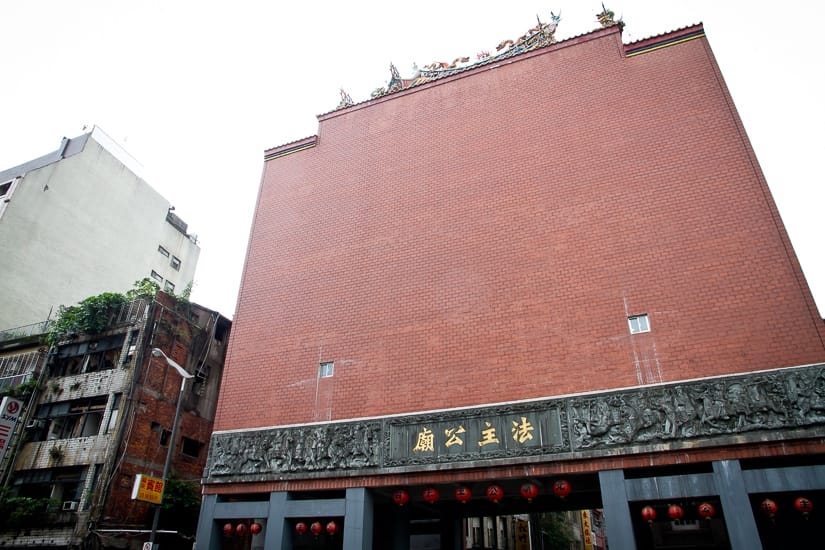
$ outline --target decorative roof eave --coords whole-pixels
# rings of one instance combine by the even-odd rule
[[[364,108],[406,93],[411,93],[424,86],[439,83],[450,77],[461,77],[470,75],[477,71],[498,67],[500,62],[512,63],[512,58],[526,58],[542,53],[546,50],[554,50],[568,47],[616,33],[621,33],[623,25],[616,21],[614,24],[556,42],[526,51],[521,51],[511,48],[499,55],[489,57],[472,64],[440,71],[436,77],[424,80],[402,79],[404,87],[399,90],[360,102],[355,103],[345,91],[341,90],[341,105],[334,110],[317,115],[318,122],[358,109]],[[702,22],[650,37],[641,39],[624,45],[625,56],[630,57],[705,36]],[[265,160],[270,160],[315,146],[319,137],[315,135],[265,150]]]
[[[368,99],[343,108],[339,108],[317,115],[318,120],[322,121],[349,112],[354,109],[364,108],[385,100],[414,91],[421,87],[444,81],[451,77],[466,76],[480,70],[484,70],[500,66],[501,62],[511,63],[515,58],[525,59],[534,55],[538,55],[546,50],[554,50],[572,46],[608,35],[622,32],[618,24],[604,28],[601,28],[585,33],[528,50],[517,50],[513,47],[496,56],[491,56],[473,64],[464,66],[458,66],[453,69],[441,71],[437,77],[425,80],[418,80],[399,90]]]
[[[492,55],[487,51],[480,52],[477,56],[477,61],[469,65],[470,57],[462,56],[455,58],[452,63],[442,62],[434,62],[421,69],[414,65],[415,74],[411,78],[403,79],[394,64],[390,64],[391,79],[386,87],[378,87],[370,94],[373,99],[401,91],[408,88],[452,75],[467,69],[523,53],[555,43],[555,32],[561,17],[551,12],[551,18],[549,23],[542,23],[537,15],[537,25],[527,30],[524,35],[515,40],[504,40],[495,48],[498,54]],[[343,109],[354,104],[349,96],[341,89],[342,100],[335,110]]]
[[[284,144],[264,151],[264,160],[267,161],[287,155],[313,147],[317,144],[318,135],[314,135],[305,138]]]
[[[625,56],[630,57],[660,49],[666,47],[703,37],[705,36],[703,25],[700,21],[700,23],[681,28],[676,30],[650,37],[638,40],[625,45]]]

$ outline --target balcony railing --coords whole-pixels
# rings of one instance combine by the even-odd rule
[[[122,304],[113,319],[113,325],[117,326],[133,324],[144,320],[148,309],[148,302],[144,299],[141,298]]]
[[[47,320],[41,322],[8,329],[0,330],[0,343],[6,341],[29,337],[48,333],[51,321]]]

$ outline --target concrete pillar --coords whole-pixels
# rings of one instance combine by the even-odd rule
[[[215,505],[217,501],[217,495],[211,494],[203,496],[196,536],[196,546],[197,550],[220,550],[221,538],[220,528],[214,518],[215,509]]]
[[[286,528],[285,516],[287,499],[287,492],[271,492],[270,497],[264,544],[265,548],[287,550],[291,548],[291,533]]]
[[[344,527],[343,532],[343,550],[372,550],[373,528],[373,504],[372,495],[364,488],[351,488],[346,490]]]
[[[714,478],[721,502],[729,539],[733,550],[748,550],[761,549],[762,545],[752,510],[740,464],[737,460],[713,461]]]
[[[635,550],[636,546],[631,515],[628,503],[623,470],[610,470],[599,472],[599,476],[606,533],[610,550]]]

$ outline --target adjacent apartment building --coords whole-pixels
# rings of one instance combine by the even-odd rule
[[[625,45],[620,24],[605,9],[597,30],[556,42],[554,18],[478,57],[431,64],[405,79],[393,68],[391,82],[357,104],[344,92],[338,109],[319,116],[318,134],[265,151],[263,173],[205,475],[197,548],[477,549],[538,547],[534,513],[596,510],[610,549],[814,547],[825,498],[825,329],[701,23]],[[583,514],[584,544],[603,546]],[[524,524],[496,518],[532,518]]]
[[[57,308],[106,291],[126,291],[138,280],[151,276],[163,289],[181,293],[193,280],[200,250],[196,238],[166,200],[142,179],[140,166],[131,156],[96,126],[92,131],[72,139],[63,139],[57,151],[0,172],[0,276],[6,291],[0,293],[0,330],[41,322],[56,313]]]
[[[7,548],[142,548],[151,535],[155,506],[134,494],[137,476],[145,476],[156,484],[162,477],[171,445],[169,475],[162,490],[167,508],[162,511],[156,537],[162,548],[192,548],[200,484],[213,422],[231,322],[217,312],[158,291],[155,296],[143,296],[94,313],[101,317],[101,330],[31,335],[9,333],[0,339],[0,391],[22,403],[16,430],[8,441],[0,476],[5,489],[1,499],[0,546]],[[185,384],[171,362],[177,363],[192,377]],[[179,428],[173,442],[173,423],[180,402]]]

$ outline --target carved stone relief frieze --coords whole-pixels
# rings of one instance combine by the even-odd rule
[[[355,471],[366,474],[386,468],[421,469],[433,464],[505,463],[540,456],[547,460],[605,452],[627,454],[649,451],[651,447],[694,441],[724,442],[724,438],[747,436],[781,438],[783,431],[793,430],[796,437],[804,437],[807,428],[825,426],[825,365],[810,366],[668,384],[579,396],[359,421],[217,433],[212,436],[205,477],[212,482],[277,479],[342,475]]]

